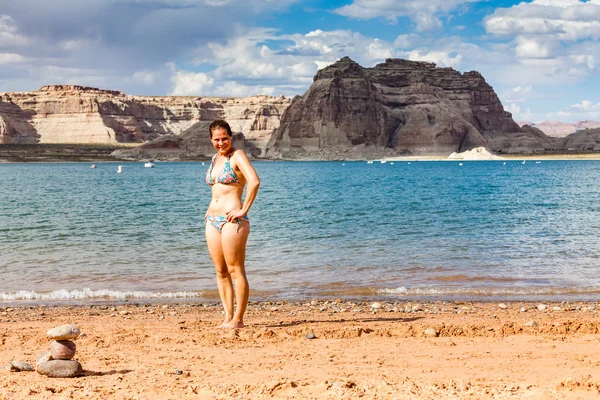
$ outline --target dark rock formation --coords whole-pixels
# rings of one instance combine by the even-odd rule
[[[576,132],[569,135],[562,139],[562,148],[568,152],[581,152],[600,151],[600,127],[595,129],[588,129]]]
[[[459,73],[451,68],[437,68],[433,63],[391,59],[372,68],[364,68],[345,56],[334,64],[318,72],[309,90],[302,96],[296,96],[283,114],[280,123],[267,147],[266,156],[287,158],[306,157],[326,158],[336,152],[344,157],[357,152],[356,146],[388,153],[411,155],[445,155],[483,146],[496,153],[538,153],[554,146],[546,137],[521,129],[504,109],[493,89],[478,72]]]

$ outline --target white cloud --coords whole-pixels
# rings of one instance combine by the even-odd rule
[[[407,53],[407,59],[414,61],[426,61],[436,63],[437,66],[442,67],[451,67],[456,69],[460,66],[463,56],[459,54],[455,54],[453,57],[450,52],[436,51],[431,51],[415,50]]]
[[[0,53],[0,64],[18,63],[21,62],[25,61],[25,57],[22,56],[18,54],[10,53]]]
[[[260,86],[251,86],[240,84],[234,81],[226,82],[226,83],[215,88],[215,90],[210,94],[217,96],[245,97],[256,95],[276,95],[276,87]]]
[[[142,71],[137,71],[131,76],[132,81],[144,84],[149,85],[154,83],[158,77],[159,74],[157,72],[148,70],[140,70]]]
[[[586,112],[594,111],[596,112],[600,112],[600,103],[594,104],[590,101],[588,100],[584,100],[579,104],[577,104],[571,105],[571,109],[574,110],[581,112],[581,111]]]
[[[13,19],[8,15],[0,15],[0,47],[6,47],[13,46],[15,47],[28,45],[31,42],[29,38],[19,33],[19,29],[15,24]]]
[[[201,96],[206,95],[212,91],[214,84],[214,80],[204,73],[195,73],[183,71],[177,71],[171,79],[173,83],[173,90],[168,94],[176,96]]]
[[[405,0],[401,1],[397,0],[354,0],[352,4],[344,6],[334,10],[335,13],[348,17],[358,19],[364,19],[383,18],[387,20],[391,23],[395,23],[399,17],[409,17],[416,25],[417,31],[426,31],[438,29],[442,27],[442,23],[439,17],[448,14],[464,4],[482,1],[480,0],[430,0],[426,1],[418,0]]]
[[[73,39],[75,40],[68,40],[60,42],[58,45],[61,48],[68,51],[75,51],[80,50],[89,46],[90,46],[90,41],[88,40],[82,39],[84,40]]]
[[[512,114],[513,120],[518,121],[533,121],[535,117],[535,115],[528,107],[525,111],[521,112],[521,107],[518,105],[514,103],[504,107],[506,111],[510,112]]]
[[[531,38],[519,37],[516,39],[517,45],[515,51],[517,57],[522,58],[554,58],[559,54],[560,48],[556,41],[537,38]]]
[[[600,36],[600,3],[596,1],[561,1],[535,0],[529,3],[523,2],[509,8],[500,8],[484,20],[484,26],[489,33],[499,35],[551,35],[561,40],[572,41],[587,39],[597,40]]]

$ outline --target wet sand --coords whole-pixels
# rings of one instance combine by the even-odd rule
[[[538,310],[538,302],[481,303],[477,302],[378,302],[350,302],[333,300],[328,302],[274,302],[250,303],[245,329],[225,331],[214,328],[222,319],[220,307],[215,304],[141,304],[46,307],[0,307],[0,360],[3,366],[12,359],[35,364],[36,358],[50,346],[44,332],[58,324],[75,323],[83,334],[78,340],[76,358],[83,364],[84,376],[69,379],[49,378],[33,372],[11,372],[3,368],[0,372],[0,399],[84,398],[89,399],[264,399],[416,399],[463,398],[594,399],[600,398],[600,304],[592,302],[544,303],[545,310]]]

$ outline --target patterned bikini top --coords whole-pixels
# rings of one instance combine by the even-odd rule
[[[230,157],[227,158],[222,169],[215,179],[213,179],[212,174],[213,169],[215,165],[218,154],[215,154],[212,159],[211,164],[207,172],[206,177],[206,183],[211,186],[217,183],[228,184],[239,183],[239,179],[233,168],[231,166]]]

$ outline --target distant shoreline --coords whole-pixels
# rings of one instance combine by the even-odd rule
[[[0,144],[0,164],[5,163],[67,162],[127,162],[146,161],[151,157],[146,157],[139,160],[125,159],[111,156],[112,151],[130,148],[140,145],[136,143],[102,144],[49,144]],[[600,160],[600,152],[596,153],[534,154],[521,154],[501,155],[500,159],[474,158],[455,158],[451,159],[444,155],[387,156],[379,158],[369,158],[367,153],[364,158],[342,158],[338,159],[311,157],[297,159],[257,158],[256,161],[348,161],[398,162],[429,161],[502,161],[529,160]],[[174,157],[167,155],[164,157],[153,157],[153,159],[164,161],[207,161],[210,157]]]

